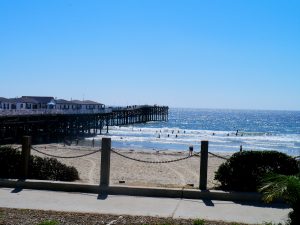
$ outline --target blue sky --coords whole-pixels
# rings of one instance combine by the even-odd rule
[[[178,1],[157,0],[81,1],[70,0],[28,1],[0,0],[0,96],[11,97],[26,95],[34,95],[51,96],[68,99],[91,99],[111,105],[150,104],[168,105],[172,107],[254,109],[267,109],[300,110],[300,1],[253,0],[249,1],[238,0]]]

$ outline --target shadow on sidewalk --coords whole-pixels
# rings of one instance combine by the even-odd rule
[[[16,186],[11,192],[12,193],[18,193],[20,192],[25,188]],[[27,179],[18,179],[18,182],[23,182]]]

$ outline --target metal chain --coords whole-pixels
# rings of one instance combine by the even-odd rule
[[[208,152],[209,154],[218,158],[225,159],[223,160],[227,160],[230,158],[223,157],[213,153],[212,152]]]
[[[58,156],[42,152],[43,151],[40,151],[33,147],[31,147],[31,149],[41,154],[43,154],[47,156],[58,158],[78,158],[86,156],[91,155],[97,152],[100,152],[100,150],[97,150],[86,154],[75,156]]]
[[[168,163],[175,162],[187,159],[193,157],[194,155],[189,156],[177,159],[164,161],[150,161],[144,160],[133,158],[130,157],[122,154],[112,149],[111,150],[112,152],[118,155],[127,159],[128,159],[139,162],[148,163],[157,164]]]

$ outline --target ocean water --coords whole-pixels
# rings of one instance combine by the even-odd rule
[[[96,136],[96,140],[106,136],[112,137],[112,146],[116,148],[155,150],[166,150],[187,151],[189,146],[193,145],[195,151],[200,151],[200,146],[201,140],[209,140],[209,151],[216,152],[234,152],[239,151],[241,145],[244,150],[275,150],[283,152],[293,156],[300,155],[300,111],[269,111],[247,110],[230,110],[208,109],[179,109],[171,108],[169,111],[169,121],[165,122],[152,122],[145,124],[139,124],[127,126],[110,127],[108,134]]]

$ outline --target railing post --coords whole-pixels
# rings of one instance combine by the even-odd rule
[[[200,181],[199,188],[202,190],[206,190],[207,188],[207,179],[208,161],[208,141],[201,141],[201,150],[200,167]]]
[[[110,170],[110,163],[111,145],[111,138],[102,138],[101,153],[101,160],[100,179],[100,186],[109,186]]]
[[[22,158],[22,169],[21,174],[22,178],[26,179],[28,177],[29,165],[30,156],[31,144],[31,137],[29,136],[23,136],[22,139],[22,154],[21,152]]]

